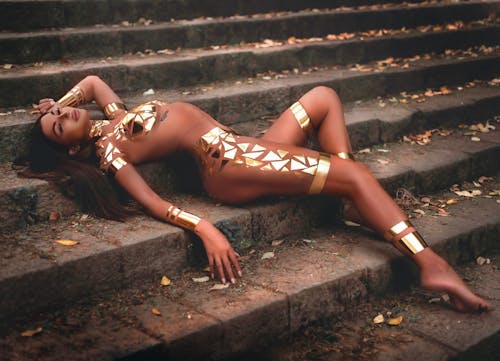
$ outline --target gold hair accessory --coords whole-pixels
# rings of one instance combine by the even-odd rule
[[[103,110],[105,112],[104,113],[108,119],[113,119],[118,111],[122,110],[126,111],[127,110],[125,105],[122,103],[113,102],[106,105]]]
[[[190,213],[181,210],[175,206],[171,205],[167,210],[166,216],[168,221],[173,224],[190,230],[194,230],[197,225],[201,220],[200,218]]]
[[[290,108],[299,125],[304,132],[309,136],[313,129],[312,127],[312,123],[307,113],[301,103],[297,101]]]
[[[60,104],[60,105],[64,107],[65,106],[75,107],[81,104],[85,101],[85,98],[82,90],[79,86],[75,86],[69,91],[61,98],[56,102]]]
[[[394,244],[394,246],[402,252],[409,255],[414,255],[422,251],[428,246],[424,240],[409,221],[402,221],[390,228],[384,235],[386,239]]]

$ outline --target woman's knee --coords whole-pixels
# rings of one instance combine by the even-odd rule
[[[332,106],[337,106],[340,100],[336,92],[331,88],[324,86],[316,86],[303,96],[301,100],[310,118],[315,122],[323,120],[326,116],[330,110]]]
[[[358,162],[354,162],[349,160],[345,160],[345,162],[349,162],[349,169],[347,173],[348,175],[348,180],[351,186],[350,188],[352,192],[357,194],[365,192],[370,190],[376,180],[370,171],[362,164]]]

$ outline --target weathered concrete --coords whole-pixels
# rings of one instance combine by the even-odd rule
[[[121,27],[100,27],[21,33],[0,33],[0,47],[5,50],[0,56],[0,63],[26,64],[27,63],[65,59],[72,61],[76,59],[115,56],[147,50],[201,48],[210,46],[257,42],[267,39],[284,40],[290,36],[301,38],[319,37],[347,32],[359,32],[382,28],[387,29],[412,28],[422,25],[460,21],[466,22],[485,18],[489,15],[487,6],[483,3],[452,4],[415,7],[404,7],[390,9],[343,11],[321,11],[268,17],[262,16],[243,19],[201,20],[190,22],[159,23],[147,26]],[[466,31],[419,34],[412,39],[413,47],[396,47],[393,56],[409,56],[417,51],[424,52],[439,51],[438,49],[466,48],[477,44],[494,45],[498,43],[498,26],[494,25],[488,28]],[[367,43],[367,50],[356,42],[348,42],[331,54],[332,50],[315,47],[307,47],[308,52],[302,51],[298,56],[305,67],[315,57],[317,66],[333,61],[341,64],[347,62],[346,57],[352,58],[351,63],[361,62],[362,56],[373,56],[383,51],[388,52],[390,45],[404,42],[404,36],[385,41]]]
[[[168,21],[172,19],[189,19],[198,17],[227,16],[238,14],[248,14],[277,11],[298,11],[309,8],[333,8],[341,6],[357,6],[381,3],[385,4],[399,2],[397,0],[292,0],[285,2],[278,0],[252,1],[219,0],[185,1],[167,0],[163,1],[141,0],[75,0],[71,1],[51,0],[22,1],[6,0],[0,3],[2,28],[7,30],[22,31],[33,29],[56,28],[72,26],[77,27],[95,24],[107,24],[118,23],[122,21],[136,21],[142,18],[158,21]],[[39,14],[36,18],[27,14]]]
[[[342,316],[351,326],[343,331],[346,349],[358,329],[372,327],[379,342],[372,358],[380,360],[401,360],[404,355],[427,355],[434,360],[458,355],[478,342],[498,332],[498,289],[490,286],[498,283],[498,272],[486,272],[492,265],[483,265],[485,273],[466,272],[466,278],[474,290],[481,293],[497,306],[497,310],[483,315],[462,314],[447,310],[441,304],[426,304],[431,295],[423,302],[415,301],[415,294],[400,302],[395,294],[377,309],[376,302],[368,312],[355,312],[358,304],[362,310],[367,300],[398,285],[394,282],[404,280],[407,288],[411,278],[406,261],[388,244],[356,228],[345,230],[325,229],[302,238],[288,238],[279,246],[264,246],[242,257],[244,279],[224,290],[209,291],[215,282],[197,283],[191,279],[207,274],[200,270],[192,270],[176,277],[171,276],[172,284],[160,289],[158,276],[148,291],[143,293],[127,292],[99,302],[94,306],[72,307],[51,320],[44,317],[32,323],[21,323],[0,341],[9,360],[39,359],[44,360],[56,359],[63,352],[76,360],[85,359],[86,355],[105,360],[110,359],[110,352],[114,349],[114,357],[121,353],[134,360],[175,358],[196,359],[214,359],[261,347],[319,319]],[[499,206],[494,199],[478,198],[465,206],[466,199],[447,207],[450,217],[422,217],[414,221],[433,246],[453,262],[454,254],[459,253],[461,262],[481,256],[493,256],[498,250],[497,237],[500,225],[499,212],[493,212]],[[400,327],[374,326],[371,318],[397,303],[397,309],[405,316]],[[17,336],[21,330],[39,325],[44,329],[40,336],[22,340]],[[92,340],[106,330],[108,334],[101,343],[93,344],[83,353],[81,340]],[[323,360],[346,359],[336,352]],[[273,258],[263,260],[260,256],[269,251],[275,252]],[[447,193],[433,195],[436,199],[450,197]],[[348,314],[355,315],[354,321],[348,321]],[[162,315],[152,315],[153,307]],[[497,181],[487,187],[495,188]],[[117,329],[124,338],[118,338]]]

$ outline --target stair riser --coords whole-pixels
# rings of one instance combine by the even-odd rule
[[[158,21],[168,21],[172,19],[190,19],[200,17],[231,16],[237,14],[249,14],[276,11],[297,11],[309,8],[334,8],[340,6],[354,6],[367,4],[398,2],[394,0],[315,0],[311,1],[297,0],[283,1],[279,0],[257,1],[212,0],[208,1],[154,1],[144,0],[140,1],[132,0],[127,1],[117,0],[104,1],[100,0],[92,1],[3,1],[0,5],[0,19],[3,29],[17,31],[53,28],[87,26],[97,24],[115,24],[124,21],[134,22],[141,18],[150,19]]]
[[[421,25],[450,22],[461,20],[466,22],[488,17],[490,9],[480,4],[461,4],[456,6],[391,9],[376,12],[370,11],[335,13],[313,13],[305,15],[289,16],[282,18],[238,20],[214,23],[179,25],[168,25],[137,28],[108,29],[104,30],[92,29],[76,32],[30,34],[10,36],[6,35],[0,38],[0,47],[5,50],[0,56],[0,63],[11,63],[18,64],[42,61],[113,56],[151,49],[203,48],[212,45],[237,44],[241,42],[257,42],[267,38],[274,39],[283,39],[284,35],[303,38],[323,36],[345,32],[365,31],[375,29],[397,29],[403,27],[411,28]]]

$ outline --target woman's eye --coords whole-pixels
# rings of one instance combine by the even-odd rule
[[[56,108],[56,114],[59,115],[61,114],[61,110],[58,108]]]
[[[58,127],[60,135],[63,131],[62,126],[59,122]]]

